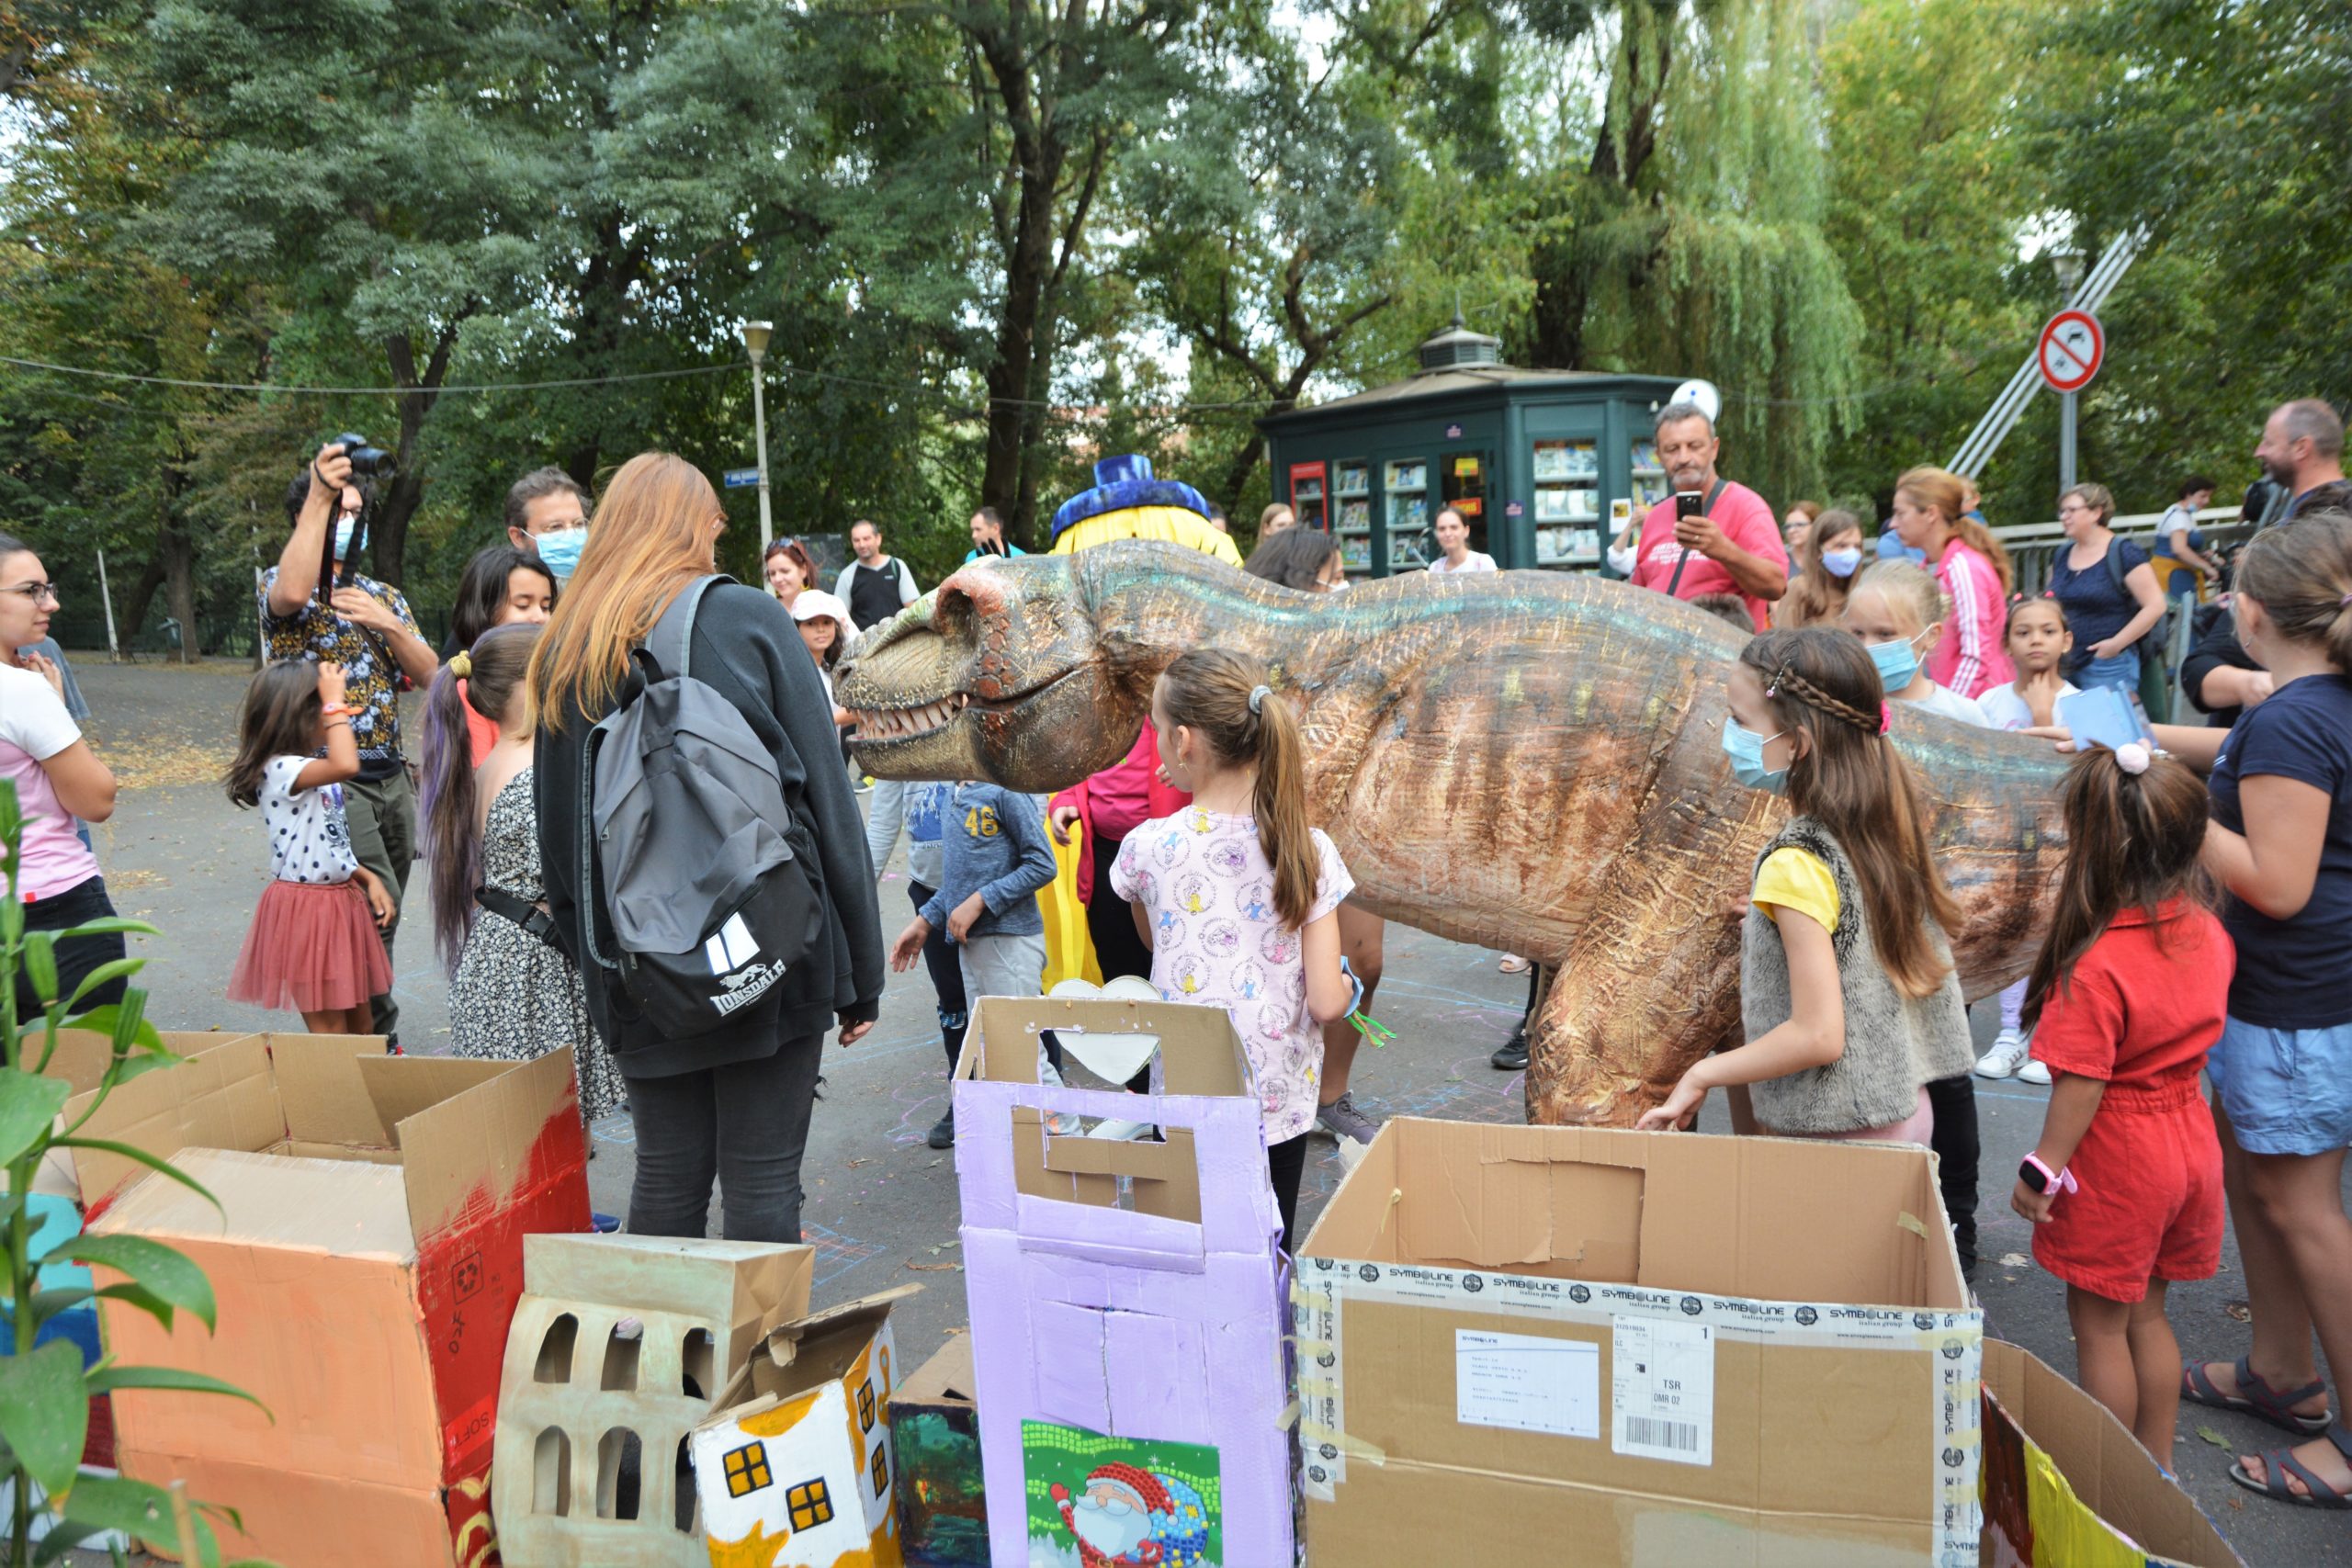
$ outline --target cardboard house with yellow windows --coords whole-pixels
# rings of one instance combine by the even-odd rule
[[[691,1434],[691,1451],[703,1527],[713,1568],[899,1568],[903,1554],[893,1502],[896,1463],[890,1442],[888,1404],[898,1370],[888,1320],[891,1304],[919,1287],[903,1287],[789,1323],[769,1334],[720,1400],[720,1411]]]

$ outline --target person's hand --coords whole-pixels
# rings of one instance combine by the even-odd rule
[[[2091,658],[2097,660],[2106,660],[2118,657],[2129,645],[2121,642],[2119,637],[2109,637],[2092,644],[2088,651]]]
[[[398,618],[389,607],[374,596],[354,585],[334,589],[330,601],[331,606],[339,617],[368,629],[381,633],[390,633],[403,629]]]
[[[2021,735],[2052,741],[2060,753],[2072,753],[2077,750],[2069,727],[2054,724],[2026,727],[2015,732]]]
[[[2064,688],[2064,679],[2055,666],[2048,670],[2029,673],[2024,677],[2018,691],[2037,727],[2049,727],[2054,722],[2055,704]]]
[[[362,866],[356,874],[362,883],[373,916],[379,929],[388,928],[395,917],[396,908],[388,889],[380,879]]]
[[[838,1042],[843,1047],[853,1045],[868,1034],[873,1029],[876,1021],[871,1020],[854,1022],[841,1017]]]
[[[331,443],[322,446],[311,468],[311,491],[314,497],[323,491],[332,503],[339,503],[344,490],[351,483],[352,468],[350,459],[339,444]]]
[[[1702,513],[1676,519],[1675,536],[1677,541],[1683,548],[1714,558],[1726,542],[1724,535],[1715,522]]]
[[[19,666],[41,677],[62,701],[63,695],[62,671],[58,664],[43,654],[27,652],[19,654],[17,661]]]
[[[2011,1198],[2011,1206],[2014,1212],[2031,1224],[2038,1224],[2049,1222],[2055,1196],[2036,1191],[2020,1178],[2015,1185]]]
[[[949,916],[947,931],[952,941],[960,943],[966,942],[973,925],[987,912],[983,896],[976,892],[959,904]]]
[[[1684,1075],[1663,1104],[1643,1114],[1636,1123],[1636,1130],[1652,1131],[1687,1130],[1694,1122],[1707,1093],[1704,1082],[1699,1080],[1695,1068]]]
[[[902,931],[893,945],[890,955],[890,964],[893,971],[902,973],[910,968],[919,956],[932,931],[927,921],[918,915]]]
[[[1080,820],[1080,813],[1075,806],[1064,805],[1054,807],[1048,818],[1049,832],[1056,845],[1066,846],[1070,842],[1069,829]]]
[[[1750,908],[1749,897],[1746,892],[1729,891],[1718,896],[1716,908],[1719,915],[1726,923],[1736,925],[1743,922]]]
[[[2243,686],[2244,695],[2241,706],[2249,708],[2259,705],[2275,692],[2275,682],[2267,670],[2246,671]]]
[[[322,660],[318,667],[319,693],[322,707],[345,705],[346,696],[346,679],[341,665]]]

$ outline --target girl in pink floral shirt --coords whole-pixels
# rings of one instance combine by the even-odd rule
[[[1210,650],[1182,655],[1155,685],[1150,714],[1160,761],[1174,787],[1190,791],[1193,804],[1172,816],[1147,821],[1127,834],[1110,875],[1114,891],[1132,904],[1142,938],[1153,950],[1152,983],[1165,999],[1226,1007],[1249,1055],[1285,1247],[1293,1226],[1307,1135],[1315,1117],[1323,1048],[1320,1025],[1349,1012],[1353,987],[1342,971],[1336,910],[1354,886],[1327,835],[1307,825],[1297,718],[1248,662],[1230,653]]]

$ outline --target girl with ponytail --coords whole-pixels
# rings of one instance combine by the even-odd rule
[[[2002,639],[2007,598],[2014,579],[2005,548],[1982,523],[1968,513],[1964,481],[1939,468],[1918,468],[1907,471],[1898,479],[1891,517],[1892,528],[1905,547],[1923,552],[1925,561],[1951,604],[1951,630],[1928,658],[1929,678],[1972,700],[2014,676]]]
[[[2226,1193],[2249,1280],[2254,1343],[2245,1359],[2194,1364],[2187,1371],[2187,1396],[2245,1410],[2317,1440],[2237,1461],[2231,1479],[2276,1498],[2323,1507],[2352,1507],[2352,1434],[2340,1404],[2352,1366],[2352,1222],[2345,1211],[2341,1178],[2352,1132],[2352,514],[2314,510],[2254,538],[2239,566],[2233,615],[2245,651],[2268,673],[2274,690],[2230,728],[2211,769],[2204,863],[2230,894],[2222,917],[2238,954],[2222,1032],[2208,1063],[2221,1138]],[[2313,1332],[2339,1382],[2333,1416],[2312,1357]]]
[[[1300,728],[1291,706],[1250,663],[1228,651],[1201,650],[1179,656],[1154,686],[1150,719],[1162,767],[1174,787],[1191,792],[1193,804],[1174,816],[1145,822],[1125,837],[1110,874],[1112,888],[1134,907],[1138,932],[1153,950],[1152,984],[1168,1000],[1224,1006],[1246,1048],[1261,1103],[1261,1124],[1286,1247],[1293,1225],[1308,1133],[1316,1118],[1323,1044],[1319,1026],[1352,1012],[1354,986],[1343,969],[1337,908],[1354,886],[1329,839],[1306,819]]]
[[[1639,1124],[1651,1130],[1690,1125],[1711,1088],[1747,1085],[1759,1126],[1777,1134],[1930,1144],[1938,1122],[1926,1085],[1965,1075],[1973,1061],[1968,1024],[1947,938],[1959,910],[1934,866],[1924,801],[1911,773],[1884,734],[1892,720],[1877,669],[1866,648],[1845,631],[1813,627],[1766,633],[1749,643],[1732,670],[1723,745],[1736,784],[1787,795],[1792,815],[1758,856],[1743,934],[1742,1003],[1746,1044],[1702,1059]],[[1951,1203],[1953,1215],[1973,1214],[1975,1172],[1972,1099],[1966,1148],[1944,1156],[1944,1180],[1965,1179],[1965,1204]],[[1973,1226],[1959,1249],[1973,1263]]]
[[[2040,1140],[2021,1167],[2010,1206],[2032,1225],[2034,1259],[2065,1282],[2082,1386],[2128,1427],[2160,1463],[2172,1450],[2178,1400],[2178,1349],[2165,1313],[2169,1282],[2210,1279],[2219,1269],[2222,1227],[2222,1155],[2197,1083],[2208,1052],[2221,1033],[2232,967],[2232,943],[2204,904],[2199,858],[2207,829],[2206,791],[2187,766],[2132,743],[2116,750],[2092,750],[2076,760],[2061,793],[2068,853],[2050,933],[2034,964],[2023,1013],[2033,1055],[2054,1077]]]
[[[431,869],[430,905],[437,951],[452,975],[450,1008],[453,1054],[481,1059],[529,1060],[566,1043],[574,1048],[582,1120],[592,1123],[621,1104],[623,1083],[589,1018],[581,975],[555,942],[546,908],[534,798],[534,709],[526,677],[542,629],[537,622],[493,626],[443,666],[428,691],[421,762],[420,815]],[[475,767],[469,726],[485,720],[496,727],[496,739]]]

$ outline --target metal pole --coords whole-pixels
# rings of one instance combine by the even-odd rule
[[[2059,469],[2059,488],[2062,495],[2075,485],[2077,453],[2077,393],[2068,392],[2061,395],[2061,420]]]
[[[763,394],[762,367],[763,355],[754,351],[751,355],[753,377],[755,413],[755,432],[761,547],[764,561],[764,553],[773,537],[768,461],[764,431]]]
[[[110,662],[120,662],[115,622],[111,606],[110,592],[103,548],[96,550],[96,558],[101,585],[101,592],[109,651]]]

